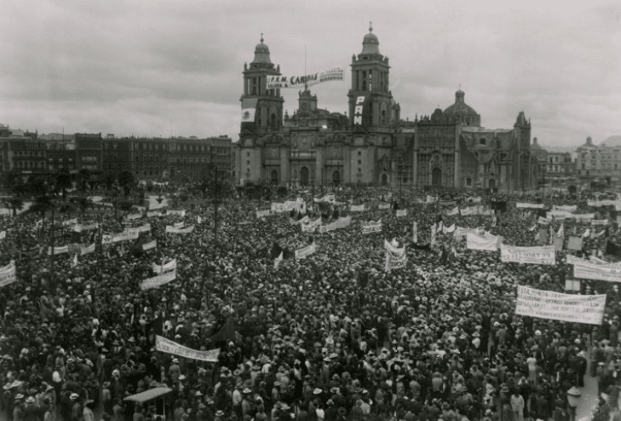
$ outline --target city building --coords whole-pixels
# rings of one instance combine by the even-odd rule
[[[103,141],[101,133],[96,134],[76,133],[75,138],[76,166],[76,170],[87,170],[92,173],[101,172],[103,159]]]
[[[598,146],[593,144],[591,136],[586,138],[586,143],[577,148],[576,169],[576,175],[582,183],[597,182],[610,184],[619,182],[621,166],[621,145],[611,146],[604,144]]]
[[[347,93],[349,114],[345,115],[319,108],[319,99],[307,87],[299,93],[297,110],[290,116],[282,112],[284,100],[279,89],[267,89],[267,76],[281,75],[280,68],[271,62],[269,49],[262,38],[255,48],[253,62],[243,65],[242,122],[234,153],[235,167],[233,171],[235,180],[241,184],[248,182],[295,186],[366,185],[387,185],[420,189],[431,188],[449,188],[517,190],[529,190],[537,187],[539,168],[536,157],[530,150],[531,125],[524,113],[520,111],[512,129],[487,129],[481,126],[482,116],[465,103],[465,94],[460,88],[455,95],[455,102],[444,110],[437,109],[429,116],[402,121],[400,107],[389,88],[390,72],[389,59],[380,53],[378,38],[371,29],[364,37],[360,54],[352,56],[351,65],[351,86]]]
[[[547,152],[546,180],[553,184],[551,185],[572,183],[575,179],[575,163],[574,163],[570,152]]]
[[[116,138],[108,134],[103,141],[103,172],[107,174],[114,174],[124,171],[131,171],[138,180],[147,180],[158,181],[176,179],[197,179],[207,176],[216,167],[222,175],[230,176],[231,170],[231,139],[226,136],[203,138],[192,137],[158,138]]]
[[[537,137],[534,137],[531,146],[531,151],[534,155],[537,161],[538,169],[538,184],[543,186],[546,182],[546,174],[548,163],[547,157],[548,151],[539,145]]]

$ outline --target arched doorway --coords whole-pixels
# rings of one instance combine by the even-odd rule
[[[300,183],[303,185],[308,185],[309,183],[309,172],[308,168],[304,166],[304,167],[301,168],[300,173]]]
[[[442,173],[441,169],[437,168],[436,168],[432,170],[432,186],[442,186]]]
[[[270,180],[273,185],[277,185],[279,181],[278,172],[277,170],[272,170],[270,174]]]
[[[338,171],[334,171],[332,174],[332,180],[334,185],[339,185],[340,183],[340,172]]]
[[[387,185],[388,183],[388,175],[384,173],[381,177],[381,181],[382,185]]]
[[[491,189],[495,189],[496,187],[496,183],[495,179],[490,179],[489,182],[489,188]]]

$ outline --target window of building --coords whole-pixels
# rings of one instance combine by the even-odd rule
[[[479,141],[479,144],[482,145],[486,145],[486,140],[485,138],[481,138]]]

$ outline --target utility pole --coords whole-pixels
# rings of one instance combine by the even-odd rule
[[[55,249],[54,251],[55,243],[55,204],[51,200],[52,208],[51,233],[50,245],[51,249],[50,260],[50,275],[54,277],[54,261]]]
[[[217,247],[218,222],[218,171],[219,170],[215,169],[215,173],[214,200],[214,243]]]

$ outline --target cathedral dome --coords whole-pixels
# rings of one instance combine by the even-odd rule
[[[360,55],[367,55],[365,54],[376,55],[380,55],[379,46],[379,41],[376,35],[372,33],[373,28],[369,26],[369,33],[364,36],[363,43],[363,49]]]
[[[476,111],[464,102],[465,95],[464,91],[458,90],[455,94],[455,103],[451,105],[444,110],[444,114],[456,117],[464,124],[468,125],[479,126],[480,124],[480,117]]]
[[[255,50],[255,55],[253,63],[267,63],[271,64],[269,48],[266,44],[263,43],[264,39],[262,34],[261,36],[260,43],[256,45]]]

